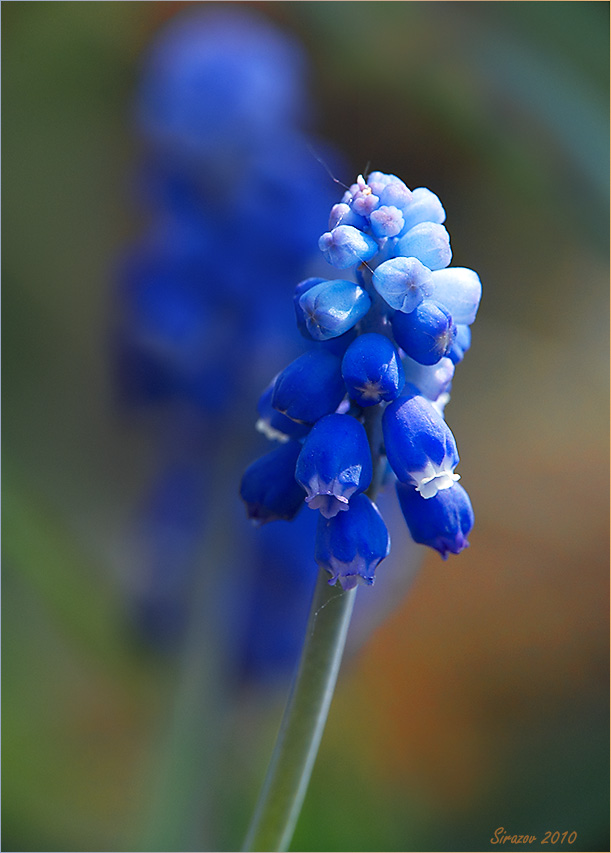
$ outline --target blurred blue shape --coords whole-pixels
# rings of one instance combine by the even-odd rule
[[[173,19],[149,51],[138,91],[136,121],[142,135],[161,148],[168,148],[175,155],[185,155],[205,162],[206,168],[228,162],[231,174],[235,168],[234,158],[271,143],[277,129],[281,133],[302,120],[308,109],[308,99],[304,83],[305,59],[298,43],[243,7],[211,11],[201,9]]]
[[[137,541],[136,572],[132,579],[131,614],[138,632],[160,650],[172,649],[183,632],[190,596],[193,586],[193,568],[201,548],[201,532],[205,509],[205,487],[201,469],[189,460],[164,462],[164,468],[157,476],[139,508],[134,532]]]
[[[273,682],[294,667],[298,659],[305,633],[309,609],[318,571],[311,547],[298,547],[300,542],[314,542],[318,514],[302,509],[293,521],[266,525],[258,530],[254,539],[251,557],[252,573],[247,593],[243,597],[243,607],[240,620],[236,620],[238,659],[238,676],[249,681]]]
[[[137,409],[143,417],[143,428],[155,431],[158,474],[141,503],[135,529],[138,569],[127,582],[131,611],[142,637],[158,648],[175,649],[184,635],[194,579],[202,569],[223,577],[223,566],[202,567],[204,554],[216,553],[205,495],[227,503],[226,522],[230,528],[235,514],[244,510],[224,497],[228,490],[211,479],[220,435],[225,445],[224,478],[238,490],[241,453],[256,449],[256,393],[282,362],[297,356],[305,344],[296,340],[290,294],[293,284],[305,275],[334,194],[334,187],[315,156],[304,129],[310,110],[305,82],[305,58],[299,44],[251,11],[242,8],[191,10],[176,16],[159,34],[143,59],[134,112],[135,129],[141,141],[141,160],[134,183],[136,202],[149,221],[119,264],[113,346],[117,396],[122,411]],[[300,559],[304,520],[293,524],[273,524],[259,537],[242,536],[234,545],[237,577],[225,572],[237,591],[226,618],[242,638],[243,647],[231,643],[242,671],[252,673],[277,666],[293,666],[300,648],[316,565]]]

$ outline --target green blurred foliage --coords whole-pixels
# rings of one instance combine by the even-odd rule
[[[344,671],[293,847],[302,850],[485,850],[496,827],[542,836],[546,828],[579,832],[573,850],[608,850],[608,727],[606,454],[608,161],[608,4],[597,2],[263,2],[250,4],[301,38],[310,52],[320,134],[344,151],[356,172],[370,166],[398,174],[411,186],[428,185],[445,201],[456,261],[479,270],[485,292],[472,350],[457,377],[448,418],[460,440],[462,469],[478,515],[470,551],[445,565],[431,555],[409,600]],[[160,24],[189,3],[15,2],[2,5],[3,103],[5,438],[3,602],[3,848],[14,850],[136,850],[143,814],[150,813],[150,776],[170,758],[162,751],[178,741],[162,733],[180,679],[172,663],[151,658],[135,646],[126,627],[116,576],[128,557],[120,552],[122,527],[141,486],[150,451],[139,430],[117,424],[111,404],[107,332],[115,261],[136,228],[128,203],[129,172],[136,156],[129,128],[130,99],[140,52]],[[274,737],[284,695],[252,692],[223,711],[213,782],[213,808],[197,803],[209,832],[189,849],[238,849]],[[190,660],[198,673],[184,730],[191,737],[209,670]]]

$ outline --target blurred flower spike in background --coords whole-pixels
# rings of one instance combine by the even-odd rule
[[[306,60],[298,43],[244,8],[186,10],[161,31],[144,58],[137,90],[134,127],[141,141],[141,167],[136,179],[137,200],[148,222],[123,262],[117,295],[118,321],[114,340],[118,400],[124,410],[137,412],[154,435],[159,471],[139,514],[144,518],[134,533],[140,554],[138,575],[128,578],[133,609],[142,631],[154,642],[171,649],[185,631],[189,598],[203,549],[215,552],[205,527],[210,499],[202,500],[217,471],[207,447],[214,443],[223,457],[228,486],[235,461],[234,447],[256,446],[257,433],[243,415],[244,404],[270,364],[300,349],[290,334],[292,312],[287,284],[304,272],[313,258],[320,225],[331,203],[332,184],[309,149],[327,150],[305,131],[310,109],[305,80]],[[304,614],[294,628],[278,618],[277,645],[296,645],[290,634],[301,629],[308,597],[294,571],[279,567],[299,598],[293,609]],[[269,491],[266,504],[252,492],[261,520],[295,514],[290,507],[277,507]],[[244,531],[238,563],[256,566],[262,546]],[[302,564],[303,579],[312,579],[315,568],[296,546],[295,559]],[[226,491],[213,497],[231,516],[237,512]],[[287,537],[277,533],[278,544],[268,536],[269,560]],[[162,496],[179,480],[185,487],[169,501]],[[278,459],[291,455],[293,444],[277,450]],[[270,608],[259,620],[275,624]],[[286,607],[286,591],[277,606]],[[293,477],[292,492],[300,491]]]

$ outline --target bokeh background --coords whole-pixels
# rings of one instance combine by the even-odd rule
[[[608,202],[608,3],[596,2],[265,2],[241,4],[298,40],[308,60],[313,132],[334,150],[344,183],[370,165],[436,191],[446,206],[455,262],[478,270],[485,288],[472,349],[457,374],[447,415],[461,449],[461,473],[477,513],[469,551],[446,562],[427,552],[407,594],[396,597],[387,619],[358,636],[345,663],[292,850],[487,850],[496,829],[543,838],[545,831],[576,832],[573,850],[608,850],[608,530],[607,526]],[[2,8],[4,389],[3,732],[3,850],[238,850],[279,722],[289,676],[234,679],[224,644],[208,629],[177,651],[157,650],[136,637],[128,600],[133,518],[158,462],[149,424],[117,411],[112,342],[118,259],[142,227],[132,196],[133,173],[141,153],[133,134],[132,105],[142,52],[173,16],[215,4],[14,2]],[[222,476],[205,483],[208,494],[237,491],[241,465],[253,456],[246,438]],[[259,385],[242,391],[245,424],[253,417]],[[215,575],[214,560],[202,539],[201,573]],[[202,458],[216,455],[214,429],[200,446]],[[269,358],[269,377],[284,365]],[[243,528],[227,518],[238,540]],[[384,563],[375,589],[384,585]]]

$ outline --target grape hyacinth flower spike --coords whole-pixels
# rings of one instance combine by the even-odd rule
[[[398,177],[377,171],[357,179],[331,211],[328,228],[318,242],[325,260],[342,275],[307,279],[296,286],[294,302],[297,326],[311,348],[278,375],[266,397],[266,435],[284,443],[283,467],[295,458],[293,477],[306,499],[289,489],[285,466],[280,479],[275,463],[259,462],[253,489],[252,466],[246,474],[241,491],[252,494],[248,512],[259,518],[290,518],[292,511],[319,512],[314,555],[321,569],[299,671],[263,793],[247,840],[248,849],[287,849],[327,714],[357,585],[372,586],[377,568],[390,551],[390,538],[384,521],[374,502],[378,490],[394,480],[402,513],[413,540],[438,551],[444,559],[465,549],[474,518],[470,500],[455,471],[459,461],[456,440],[444,417],[453,375],[471,345],[470,325],[474,322],[481,297],[481,280],[473,270],[449,266],[452,256],[445,211],[437,195],[423,187],[411,190]],[[274,413],[285,418],[285,430],[273,427]],[[286,424],[300,425],[307,434],[298,434]]]

